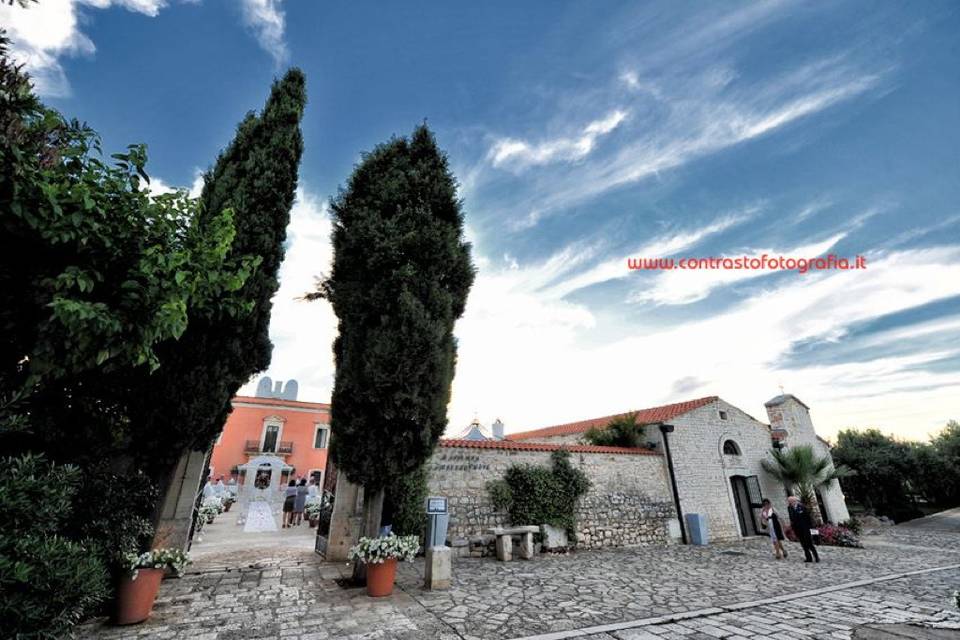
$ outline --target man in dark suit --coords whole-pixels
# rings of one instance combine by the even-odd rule
[[[808,510],[796,496],[789,496],[787,500],[789,517],[794,532],[803,549],[805,556],[805,562],[815,562],[819,563],[819,556],[812,539],[811,530],[813,525]]]

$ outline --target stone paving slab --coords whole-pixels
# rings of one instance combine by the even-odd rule
[[[500,640],[545,634],[544,638],[583,637],[599,640],[657,637],[669,639],[814,638],[849,640],[857,626],[881,623],[924,623],[940,629],[960,621],[948,598],[960,584],[960,568],[931,572],[929,568],[960,565],[959,555],[944,552],[948,541],[939,533],[929,540],[925,532],[908,532],[901,546],[896,527],[866,549],[822,548],[820,565],[804,564],[797,545],[790,545],[790,559],[774,561],[764,540],[706,547],[647,547],[538,556],[535,560],[501,563],[491,559],[455,559],[453,588],[440,593],[423,590],[423,560],[401,566],[394,596],[370,600],[361,589],[341,589],[334,580],[348,573],[347,565],[323,563],[310,551],[282,548],[265,557],[262,549],[239,555],[241,566],[228,569],[205,560],[180,579],[164,581],[153,619],[139,626],[117,629],[97,620],[80,628],[79,637],[115,640],[189,638],[205,640],[290,639],[294,640],[422,638]]]

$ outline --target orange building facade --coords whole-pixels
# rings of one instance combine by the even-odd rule
[[[233,410],[213,447],[209,471],[214,479],[223,475],[225,482],[231,478],[241,483],[239,466],[260,455],[277,455],[286,463],[281,481],[285,483],[291,478],[316,479],[322,487],[326,468],[330,435],[329,424],[330,404],[296,401],[296,383],[288,381],[288,393],[282,394],[278,391],[263,391],[271,386],[262,380],[256,396],[237,396],[232,400]]]

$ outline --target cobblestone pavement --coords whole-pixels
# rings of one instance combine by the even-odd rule
[[[820,565],[804,564],[798,545],[790,545],[790,559],[777,563],[763,540],[707,547],[648,547],[541,556],[531,562],[499,563],[490,558],[455,560],[454,588],[439,593],[422,590],[423,561],[402,565],[393,597],[370,600],[359,589],[342,589],[333,581],[348,571],[346,565],[320,564],[310,552],[291,550],[260,561],[260,566],[226,569],[206,562],[181,579],[165,581],[152,619],[136,628],[113,628],[98,622],[82,627],[80,637],[112,640],[182,638],[233,640],[260,638],[323,639],[433,638],[467,640],[475,638],[505,639],[549,634],[547,638],[589,637],[595,640],[647,638],[702,640],[709,638],[848,639],[859,624],[898,622],[931,624],[960,636],[960,616],[949,600],[954,589],[960,588],[960,555],[956,551],[960,535],[899,530],[895,528],[879,536],[866,537],[867,549],[822,548]],[[900,575],[948,565],[956,568],[904,576]]]

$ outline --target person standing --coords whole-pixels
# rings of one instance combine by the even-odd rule
[[[812,528],[812,522],[808,510],[796,496],[789,496],[787,500],[788,502],[788,509],[791,525],[804,551],[806,563],[815,562],[819,563],[820,559],[812,538],[811,530]]]
[[[293,512],[294,524],[299,526],[302,522],[302,518],[307,497],[308,491],[305,478],[301,478],[297,488]]]
[[[767,527],[770,539],[773,546],[776,559],[782,559],[787,558],[788,554],[782,543],[784,539],[783,529],[778,515],[773,508],[771,501],[765,498],[762,502],[761,519],[762,523]]]
[[[223,481],[223,476],[219,476],[216,484],[214,487],[215,495],[219,498],[223,499],[226,488]]]
[[[215,491],[214,486],[211,481],[213,477],[208,476],[204,485],[202,492],[204,499],[210,498],[215,496]]]
[[[295,479],[290,479],[287,487],[285,490],[285,495],[283,507],[283,521],[282,528],[289,528],[293,522],[293,515],[294,507],[297,495],[297,488]]]

